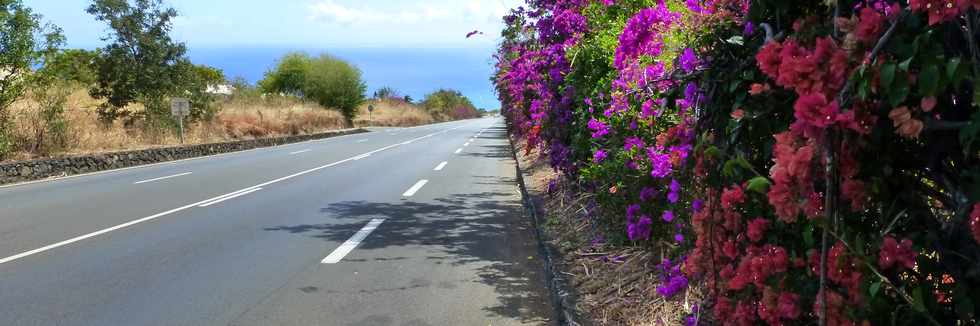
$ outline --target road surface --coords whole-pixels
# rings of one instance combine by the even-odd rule
[[[553,321],[540,260],[529,222],[523,215],[513,162],[501,119],[478,119],[403,129],[380,129],[376,132],[0,188],[0,325],[552,325]]]

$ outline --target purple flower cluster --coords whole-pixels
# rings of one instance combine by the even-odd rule
[[[689,281],[681,270],[681,264],[684,260],[683,256],[682,258],[677,260],[679,262],[675,264],[670,260],[666,258],[657,268],[661,275],[661,284],[656,290],[658,294],[666,298],[670,298],[683,291],[688,287]]]
[[[650,147],[652,148],[648,148],[648,156],[652,167],[650,175],[655,178],[663,178],[669,176],[673,170],[673,166],[670,160],[670,155],[662,153],[656,148]]]
[[[594,163],[602,163],[608,156],[607,152],[603,150],[599,149],[594,153],[593,160]]]
[[[600,138],[608,134],[609,134],[609,126],[603,122],[593,118],[588,123],[588,127],[592,132],[591,138]]]
[[[688,73],[692,73],[697,68],[699,64],[699,60],[691,48],[686,48],[682,53],[679,58],[679,62],[681,69]]]
[[[619,47],[615,50],[614,65],[617,69],[622,70],[633,60],[643,55],[656,56],[661,54],[663,46],[661,32],[671,25],[678,19],[679,15],[670,11],[662,0],[655,7],[643,9],[628,20],[625,29],[619,39]]]

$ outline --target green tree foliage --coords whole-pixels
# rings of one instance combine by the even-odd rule
[[[348,123],[352,124],[358,108],[365,100],[366,85],[363,81],[361,71],[354,66],[340,59],[324,54],[312,61],[310,73],[307,77],[307,82],[304,91],[306,97],[325,107],[334,108],[341,111]]]
[[[190,94],[189,98],[192,106],[190,116],[191,120],[212,120],[217,112],[217,107],[213,104],[216,100],[216,95],[208,92],[208,88],[218,86],[226,83],[226,79],[222,70],[216,68],[203,65],[193,65],[191,68],[191,73],[184,84],[186,93]]]
[[[66,49],[52,54],[46,61],[40,72],[46,76],[57,80],[74,82],[87,87],[95,84],[97,80],[96,64],[101,52],[97,50],[93,51],[82,49]]]
[[[60,30],[52,25],[42,25],[40,15],[35,14],[19,0],[0,0],[0,159],[8,154],[13,145],[10,135],[10,118],[7,109],[14,101],[21,97],[33,81],[33,67],[42,63],[46,57],[55,52],[64,40]]]
[[[343,114],[349,125],[352,123],[357,111],[357,107],[364,102],[365,98],[366,87],[359,69],[347,62],[327,54],[314,57],[301,53],[290,53],[282,58],[275,69],[266,73],[266,78],[259,83],[261,89],[268,93],[283,93],[293,95],[313,101],[326,108],[337,109]]]
[[[424,108],[435,116],[440,119],[464,119],[478,117],[479,113],[471,101],[460,92],[456,90],[446,89],[441,89],[427,95],[421,103]]]
[[[296,52],[287,54],[279,61],[274,69],[266,72],[265,77],[259,84],[259,88],[265,93],[286,94],[303,97],[303,89],[306,84],[307,78],[311,68],[312,59],[308,54]]]
[[[86,11],[110,27],[111,33],[104,39],[110,43],[103,49],[98,59],[97,84],[89,91],[93,97],[108,100],[99,108],[100,118],[105,122],[110,123],[120,117],[129,115],[120,109],[136,101],[142,102],[146,108],[142,115],[150,122],[168,121],[169,112],[166,97],[175,94],[193,73],[193,68],[186,56],[186,46],[182,43],[176,42],[168,36],[177,13],[175,9],[164,6],[161,0],[94,0]]]

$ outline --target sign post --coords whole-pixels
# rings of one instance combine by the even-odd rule
[[[374,107],[373,105],[369,105],[368,107],[369,115],[369,119],[373,120],[373,115]]]
[[[188,99],[184,98],[172,98],[171,103],[171,112],[174,117],[178,120],[179,124],[179,135],[180,143],[183,144],[184,142],[183,136],[184,132],[183,122],[184,118],[190,114],[190,104]]]

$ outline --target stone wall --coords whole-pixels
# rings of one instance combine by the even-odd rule
[[[177,160],[260,148],[366,132],[364,129],[350,129],[316,134],[269,138],[218,143],[191,145],[107,153],[79,156],[15,162],[0,164],[0,184],[6,184],[95,172]]]

